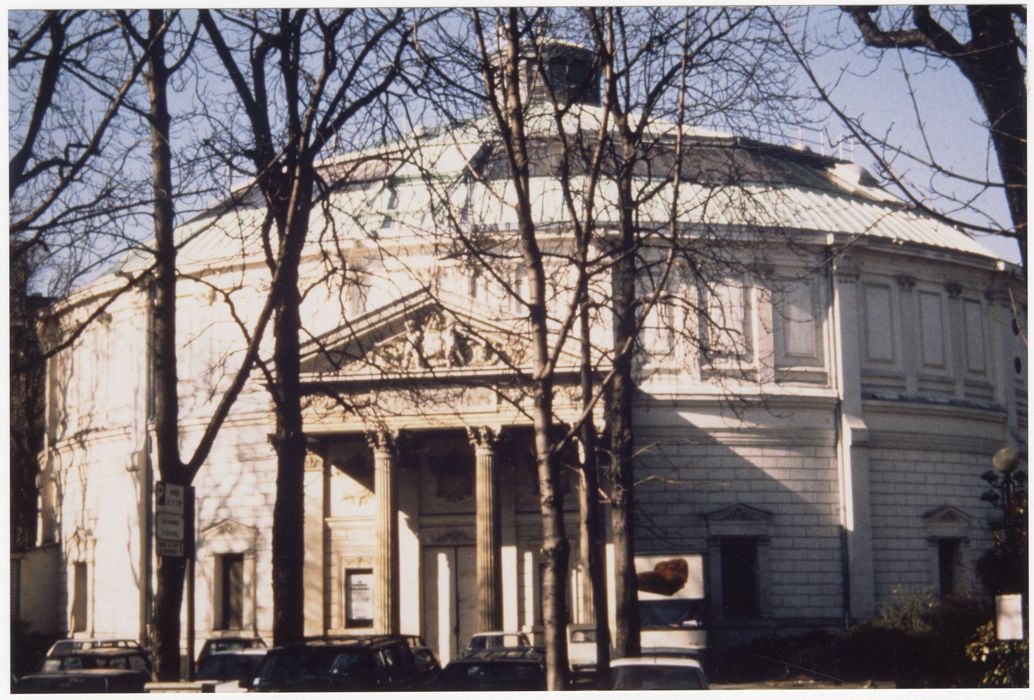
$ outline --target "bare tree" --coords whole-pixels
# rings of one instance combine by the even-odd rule
[[[273,539],[274,644],[300,641],[303,635],[303,473],[306,451],[299,378],[300,295],[298,269],[309,230],[311,214],[328,190],[315,165],[352,121],[363,117],[397,77],[399,57],[405,45],[401,32],[404,14],[400,11],[346,10],[214,12],[203,10],[198,16],[244,113],[241,124],[251,136],[232,137],[228,153],[243,156],[265,201],[269,224],[264,228],[262,244],[275,287],[273,372],[267,372],[276,418],[274,445],[278,459]],[[385,49],[387,36],[392,39],[391,50]]]
[[[257,356],[260,342],[272,311],[276,295],[271,291],[257,321],[241,363],[215,408],[202,436],[189,459],[184,460],[180,450],[179,387],[176,340],[177,296],[177,249],[175,211],[176,191],[172,154],[171,115],[168,102],[171,78],[190,56],[198,30],[197,25],[184,44],[178,61],[167,66],[167,40],[170,24],[178,19],[176,11],[167,15],[161,9],[147,12],[147,30],[142,32],[135,27],[133,14],[118,12],[120,24],[130,48],[136,47],[146,58],[144,81],[148,95],[154,211],[154,242],[152,367],[154,378],[157,467],[160,478],[168,483],[188,487],[204,464],[225,419],[248,378]],[[178,680],[180,675],[180,618],[186,559],[182,557],[159,556],[153,616],[155,673],[158,680]]]
[[[784,77],[762,67],[772,40],[770,27],[752,25],[753,14],[720,10],[691,12],[645,9],[641,12],[540,11],[450,17],[438,32],[426,31],[419,43],[429,73],[416,83],[453,129],[458,144],[478,141],[458,181],[427,172],[427,187],[437,189],[438,231],[446,240],[443,255],[467,258],[528,317],[529,339],[545,338],[548,362],[526,376],[513,368],[536,401],[544,377],[551,392],[560,393],[556,362],[568,339],[579,336],[581,410],[576,420],[548,442],[550,452],[560,455],[575,436],[588,448],[580,466],[588,491],[582,493],[581,559],[592,580],[601,665],[607,659],[606,608],[602,570],[591,561],[602,538],[590,522],[596,501],[594,408],[609,394],[606,424],[614,476],[607,484],[622,551],[616,569],[625,583],[619,595],[632,601],[616,614],[623,654],[638,645],[635,617],[636,580],[633,559],[632,457],[635,449],[630,417],[641,334],[659,301],[690,307],[692,299],[675,299],[668,283],[678,264],[715,277],[748,269],[737,257],[744,250],[720,239],[720,230],[689,233],[696,216],[702,216],[748,175],[732,160],[722,163],[722,147],[703,137],[692,147],[683,143],[688,123],[769,124],[771,112],[786,101]],[[550,639],[550,614],[566,615],[551,623],[561,630],[567,614],[561,602],[544,613],[549,674],[560,674],[562,640]],[[556,39],[586,40],[592,68],[567,66]],[[716,192],[692,211],[678,192],[682,175]],[[529,265],[528,255],[541,260],[548,293],[540,325],[533,320],[537,269]],[[480,211],[491,217],[497,201],[517,219],[513,229],[477,217]],[[688,321],[682,331],[688,344],[702,348],[703,340]],[[517,261],[528,284],[525,290],[506,271]],[[485,24],[495,19],[499,52],[489,45]],[[544,540],[550,538],[550,522],[557,512],[542,507]],[[601,344],[595,330],[622,327],[609,342]],[[721,334],[721,314],[713,314],[712,342]],[[557,551],[544,547],[546,566],[555,568]],[[480,67],[482,83],[468,79],[471,64]],[[429,136],[431,152],[450,131]],[[549,467],[540,470],[540,494],[548,493],[541,480],[550,477]],[[626,418],[615,437],[615,408]],[[583,70],[581,87],[564,82]],[[601,72],[606,78],[601,96],[595,86]],[[693,307],[686,320],[708,312]],[[463,42],[479,48],[466,54]],[[600,106],[585,110],[584,99]],[[515,92],[507,80],[519,81]]]
[[[1026,23],[1026,8],[1013,5],[932,6],[912,5],[902,7],[844,6],[852,28],[840,31],[839,44],[816,45],[790,30],[796,21],[786,19],[785,40],[817,91],[819,99],[829,105],[851,134],[872,156],[881,175],[917,209],[947,223],[978,234],[998,234],[1016,241],[1022,265],[1026,270],[1027,201],[1026,144],[1026,82],[1024,30]],[[870,125],[865,117],[850,115],[835,93],[836,83],[821,81],[812,67],[820,52],[836,51],[845,55],[858,42],[878,55],[890,51],[913,52],[928,65],[914,70],[902,63],[908,83],[909,98],[914,104],[919,137],[916,144],[900,143]],[[937,118],[923,113],[912,81],[922,81],[921,71],[931,64],[936,70],[946,63],[954,66],[971,86],[982,111],[982,120],[997,159],[998,179],[988,173],[945,164],[927,139],[926,123]],[[983,212],[974,193],[989,190],[1003,192],[1013,226],[996,223],[993,216]],[[905,173],[914,164],[920,172],[931,173],[931,185],[919,187]],[[952,187],[935,186],[938,179]],[[906,168],[894,162],[900,159],[906,161]],[[849,71],[854,60],[846,60]]]
[[[32,12],[11,12],[8,55],[10,138],[8,197],[10,202],[9,236],[11,365],[12,392],[11,510],[13,539],[22,546],[32,546],[35,531],[38,460],[43,438],[42,407],[44,399],[42,385],[46,360],[69,344],[43,347],[37,336],[36,323],[45,312],[49,296],[64,294],[79,280],[95,271],[128,246],[104,232],[105,225],[124,220],[139,202],[134,193],[112,178],[110,165],[127,157],[127,149],[110,143],[113,126],[143,65],[138,61],[111,62],[101,54],[117,28],[110,18],[95,13],[62,11]],[[89,121],[80,118],[87,103],[103,114],[99,120]],[[80,325],[80,332],[96,315]]]

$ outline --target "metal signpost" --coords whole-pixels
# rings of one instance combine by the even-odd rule
[[[194,672],[194,661],[193,657],[195,638],[194,599],[194,492],[193,486],[183,486],[159,480],[155,486],[155,518],[154,522],[155,544],[155,551],[158,556],[167,557],[186,558],[187,636],[188,661],[187,666],[187,680],[193,680]]]

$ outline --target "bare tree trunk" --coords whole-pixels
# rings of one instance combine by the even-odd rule
[[[156,241],[156,252],[153,336],[154,380],[156,403],[155,427],[158,473],[163,481],[186,486],[191,482],[180,457],[178,422],[178,381],[176,359],[176,253],[174,235],[174,216],[170,138],[170,117],[167,99],[168,72],[165,63],[165,18],[162,10],[151,10],[148,14],[148,33],[147,42],[148,68],[145,78],[150,100],[152,175],[154,186],[154,226]],[[184,583],[185,559],[161,556],[157,568],[157,589],[154,601],[154,624],[155,673],[158,680],[178,680],[180,676],[180,613]]]
[[[1017,21],[1026,26],[1026,14],[1023,6],[997,5],[970,5],[965,8],[966,20],[958,22],[959,28],[968,23],[968,37],[957,38],[953,33],[955,26],[942,25],[933,15],[929,6],[917,5],[911,8],[914,28],[882,28],[877,21],[878,6],[848,6],[843,9],[853,18],[866,45],[878,48],[913,49],[935,53],[953,62],[972,86],[986,118],[990,137],[994,146],[1014,230],[1002,233],[1017,240],[1024,272],[1027,259],[1027,174],[1026,159],[1027,99],[1025,53],[1022,34],[1017,33]]]
[[[345,124],[385,92],[397,76],[405,38],[400,36],[390,65],[371,66],[377,59],[377,46],[403,23],[403,12],[398,9],[373,26],[371,13],[353,10],[324,13],[320,10],[278,11],[272,27],[263,27],[253,14],[247,46],[250,55],[249,76],[243,72],[209,10],[202,10],[198,16],[235,88],[251,127],[254,148],[245,151],[255,167],[257,185],[265,197],[268,216],[275,222],[277,241],[264,240],[275,300],[274,321],[273,381],[269,385],[275,412],[274,446],[277,453],[277,484],[273,529],[273,642],[278,645],[299,641],[304,637],[304,464],[306,451],[300,377],[301,293],[299,289],[299,268],[313,208],[317,205],[315,163],[330,140],[338,137]],[[276,69],[269,76],[283,92],[283,131],[273,131],[280,117],[272,115],[266,62],[275,60]],[[322,59],[322,70],[314,81],[305,71],[306,37],[313,36]],[[370,31],[358,40],[345,27],[351,16],[361,20]],[[359,41],[354,63],[343,62],[348,41]],[[325,188],[318,197],[329,195]]]
[[[635,269],[632,245],[633,232],[630,218],[632,213],[622,206],[621,244],[617,253],[619,260],[615,272],[613,307],[614,325],[615,373],[610,394],[610,459],[608,474],[612,536],[614,552],[616,624],[614,646],[617,657],[638,656],[640,649],[638,609],[634,559],[633,439],[632,410],[635,388],[632,373],[632,347],[637,328],[635,305]]]
[[[562,493],[559,489],[559,461],[553,442],[553,393],[554,385],[548,341],[546,278],[542,253],[537,240],[529,186],[529,161],[520,91],[521,56],[518,11],[510,7],[506,23],[505,106],[506,147],[517,193],[517,212],[520,246],[526,267],[530,293],[529,316],[532,332],[534,364],[533,409],[534,439],[540,495],[543,540],[542,553],[546,563],[542,591],[546,661],[547,690],[553,691],[566,689],[568,666],[565,634],[567,623],[567,578],[570,549],[564,530]]]
[[[304,634],[304,528],[300,526],[304,516],[304,465],[306,449],[301,406],[299,334],[301,329],[300,306],[301,301],[298,289],[298,268],[308,226],[315,172],[299,177],[295,201],[291,202],[290,227],[284,242],[283,273],[278,282],[278,303],[274,320],[274,359],[276,392],[279,398],[276,410],[275,446],[277,453],[277,484],[272,535],[274,624],[273,639],[275,646],[302,641]]]
[[[961,70],[970,82],[986,115],[1002,178],[1006,186],[1006,197],[1015,230],[1014,234],[1020,249],[1022,266],[1025,272],[1027,261],[1027,149],[1026,71],[1017,51],[1018,40],[1012,20],[1012,8],[969,6],[967,10],[972,36],[972,48],[963,59],[955,59]]]
[[[580,438],[584,453],[582,463],[582,485],[580,503],[581,529],[580,548],[585,571],[590,584],[594,622],[596,630],[596,676],[600,688],[604,687],[609,677],[610,641],[604,559],[604,539],[598,501],[599,483],[598,435],[590,411],[581,425]],[[584,289],[579,311],[580,337],[580,379],[583,409],[591,411],[591,403],[594,393],[588,300]]]

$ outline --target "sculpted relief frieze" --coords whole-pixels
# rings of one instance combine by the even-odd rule
[[[405,325],[406,334],[377,348],[374,352],[383,367],[406,370],[446,368],[477,368],[506,365],[521,354],[516,347],[477,333],[435,309],[422,318],[408,320]]]

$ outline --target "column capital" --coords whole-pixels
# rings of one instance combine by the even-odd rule
[[[1003,306],[1010,306],[1012,300],[1009,287],[1009,277],[1001,273],[997,273],[992,276],[991,281],[985,291],[985,297],[989,302],[999,304]]]
[[[950,299],[955,299],[959,298],[962,292],[962,286],[957,282],[953,281],[949,281],[945,283],[945,288],[948,295]]]
[[[322,471],[324,467],[324,456],[319,452],[310,449],[306,451],[306,454],[304,464],[304,470],[307,472],[318,471]]]
[[[499,430],[491,426],[473,426],[467,428],[468,437],[475,451],[491,451],[497,442],[499,437]]]
[[[399,432],[397,429],[379,429],[375,430],[369,430],[365,433],[365,437],[370,448],[375,451],[394,451],[397,447]]]
[[[915,287],[916,279],[914,276],[901,274],[895,277],[898,287],[904,291],[910,291]]]
[[[833,272],[837,279],[842,282],[852,284],[857,281],[860,274],[860,269],[857,261],[853,254],[842,253],[837,255],[833,259]]]

